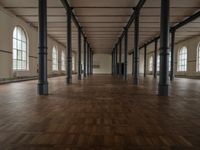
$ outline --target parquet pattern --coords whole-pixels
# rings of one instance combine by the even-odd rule
[[[32,81],[2,85],[0,85],[0,150],[136,150],[179,150],[200,149],[200,80],[184,79],[177,79],[172,83],[170,91],[171,97],[159,97],[156,95],[157,87],[157,81],[150,77],[144,80],[141,78],[139,86],[134,86],[130,77],[127,82],[112,76],[106,75],[95,75],[82,81],[74,80],[72,85],[65,85],[65,77],[60,77],[49,79],[50,91],[50,95],[46,97],[36,95],[37,81]]]

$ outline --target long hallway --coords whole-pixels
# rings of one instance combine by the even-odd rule
[[[200,146],[200,103],[199,99],[200,95],[198,91],[200,84],[200,80],[184,79],[176,79],[171,86],[173,90],[170,97],[158,97],[156,93],[157,89],[157,81],[149,76],[144,82],[142,77],[140,80],[140,86],[134,86],[130,77],[128,81],[120,80],[116,77],[109,75],[95,75],[87,79],[80,81],[73,81],[73,85],[66,86],[65,81],[66,77],[49,78],[49,84],[50,96],[36,96],[36,85],[37,81],[32,81],[0,85],[0,91],[1,95],[0,102],[0,150],[79,150],[77,149],[91,150],[98,149],[109,150],[114,149],[118,150],[141,149],[150,149],[154,150],[159,148],[166,149],[198,149]]]

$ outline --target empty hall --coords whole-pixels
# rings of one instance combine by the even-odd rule
[[[200,0],[195,0],[0,0],[0,150],[195,150],[200,149],[200,24]]]

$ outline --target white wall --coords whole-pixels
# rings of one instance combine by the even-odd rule
[[[14,27],[18,25],[22,27],[25,31],[28,37],[28,42],[29,42],[28,46],[29,54],[29,70],[21,74],[25,74],[27,76],[37,76],[37,72],[38,66],[37,68],[38,60],[38,36],[37,29],[32,27],[28,24],[19,18],[18,18],[10,12],[1,7],[0,8],[0,37],[0,78],[10,78],[14,76],[14,73],[12,69],[12,39]],[[61,51],[64,50],[65,52],[65,47],[57,42],[50,38],[48,38],[48,74],[60,74],[61,72],[61,66],[60,62],[61,58]],[[57,46],[58,47],[59,65],[59,70],[56,72],[52,72],[52,50],[53,46]]]
[[[112,69],[111,65],[112,63],[111,58],[111,54],[94,54],[93,57],[93,65],[99,65],[99,68],[93,68],[93,73],[96,74],[110,74],[112,73]]]

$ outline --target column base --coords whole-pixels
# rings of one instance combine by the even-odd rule
[[[48,83],[38,83],[38,95],[48,95]]]
[[[126,75],[123,77],[125,81],[126,79],[127,81],[127,76]]]
[[[80,74],[79,76],[78,74],[78,80],[81,80],[82,79]]]
[[[170,81],[174,81],[175,76],[174,78],[174,76],[170,76]]]
[[[71,78],[67,78],[67,84],[71,84],[72,83],[72,79]]]
[[[139,83],[139,78],[135,78],[134,76],[133,80],[133,84],[138,85]]]
[[[160,85],[159,83],[159,88],[158,95],[161,96],[169,96],[169,88],[168,90],[169,85]]]

